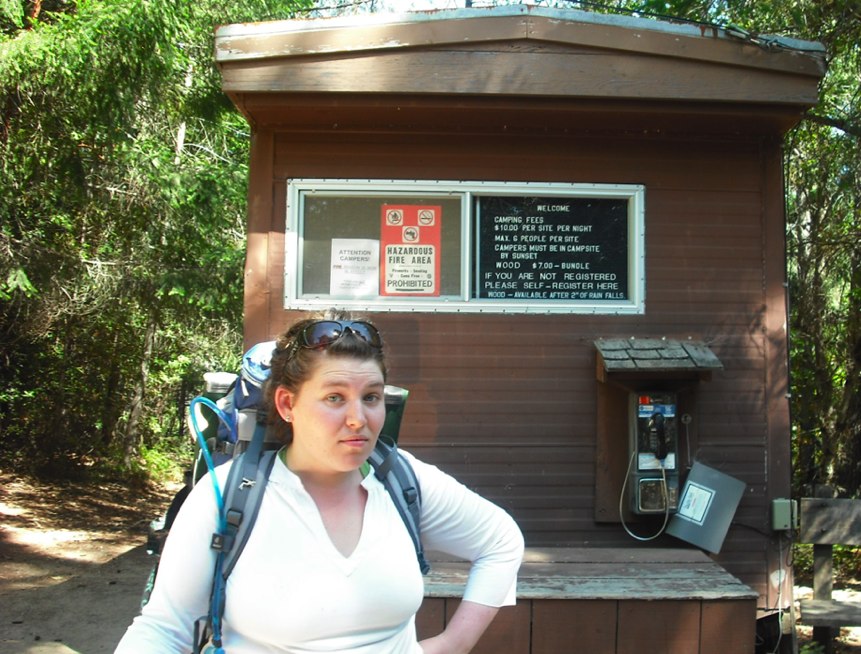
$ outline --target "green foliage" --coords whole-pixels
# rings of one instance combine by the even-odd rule
[[[814,486],[824,484],[833,487],[840,496],[857,497],[861,491],[861,6],[854,0],[667,0],[646,0],[642,2],[619,2],[615,5],[694,20],[739,26],[753,43],[762,43],[762,35],[774,34],[822,43],[826,47],[828,70],[821,84],[819,103],[786,138],[787,245],[789,281],[792,438],[794,458],[793,486],[795,495],[810,494]]]
[[[821,644],[813,642],[809,643],[805,643],[801,645],[799,650],[799,654],[825,654],[825,647]]]
[[[770,34],[823,43],[826,49],[828,69],[821,85],[819,103],[786,138],[787,253],[789,277],[792,440],[794,459],[793,491],[795,495],[810,494],[814,486],[825,483],[845,497],[861,497],[861,5],[855,0],[613,0],[597,3],[572,1],[588,10],[666,17],[740,28],[733,32],[765,48]]]
[[[5,25],[9,25],[10,27],[19,29],[24,27],[24,4],[19,0],[0,0],[0,24]]]
[[[181,410],[187,397],[200,389],[204,369],[235,369],[240,348],[248,127],[224,95],[212,59],[212,29],[219,24],[286,18],[312,3],[305,0],[171,2],[167,0],[48,0],[38,3],[0,0],[0,340],[0,435],[0,458],[36,465],[159,465],[155,452],[182,452]],[[861,487],[861,244],[861,16],[855,0],[614,0],[580,4],[589,11],[631,12],[738,26],[753,38],[770,33],[823,42],[828,50],[828,73],[822,84],[820,103],[786,139],[786,163],[795,494],[819,482],[835,486],[842,495],[857,496]]]
[[[832,559],[834,580],[836,584],[858,583],[861,578],[861,548],[841,545],[834,545]],[[796,581],[803,584],[812,585],[813,567],[813,546],[809,544],[795,543],[793,547],[793,565]]]
[[[791,334],[793,441],[795,456],[794,486],[797,494],[809,493],[815,484],[830,484],[841,496],[856,497],[861,489],[861,325],[861,211],[861,51],[861,10],[847,2],[820,4],[798,3],[792,16],[796,30],[809,29],[819,35],[830,51],[829,71],[822,85],[820,103],[787,140],[787,197],[789,280],[792,301]]]
[[[165,0],[93,0],[76,2],[44,1],[41,15],[22,16],[24,3],[0,3],[0,108],[0,216],[0,374],[5,381],[0,397],[0,458],[27,467],[65,468],[97,465],[164,468],[166,456],[182,455],[188,444],[180,414],[188,397],[200,391],[205,369],[236,369],[241,348],[242,279],[249,128],[222,93],[212,58],[212,30],[219,23],[285,17],[303,2],[176,3]]]
[[[150,448],[144,445],[140,452],[141,468],[140,472],[156,482],[171,481],[182,481],[182,468],[187,465],[187,461],[193,454],[193,450],[187,451],[171,452],[161,448]]]

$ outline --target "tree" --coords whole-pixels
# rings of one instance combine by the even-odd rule
[[[739,20],[758,20],[764,29],[823,43],[828,53],[828,72],[821,86],[819,103],[786,138],[786,155],[788,254],[789,267],[793,432],[795,451],[795,492],[811,492],[813,484],[829,484],[845,496],[858,496],[861,487],[861,314],[861,159],[861,6],[849,0],[822,2],[796,0],[792,2],[739,2]]]
[[[293,11],[312,7],[310,0],[170,2],[166,0],[0,0],[0,353],[0,371],[6,383],[0,394],[0,457],[37,461],[132,456],[181,428],[176,397],[183,387],[198,386],[204,368],[235,367],[240,340],[246,163],[249,129],[221,92],[212,60],[212,31],[215,24],[291,17]],[[793,431],[796,491],[812,483],[830,483],[849,496],[861,489],[861,214],[859,210],[861,139],[861,9],[855,0],[609,0],[603,2],[546,0],[555,6],[738,26],[733,32],[758,43],[768,33],[824,42],[830,57],[819,103],[786,138],[787,227],[789,264]],[[335,5],[328,13],[386,6],[382,0]],[[511,4],[500,0],[472,4]]]
[[[828,72],[821,86],[820,101],[787,136],[785,149],[788,261],[790,304],[791,407],[793,416],[795,493],[809,492],[814,484],[828,484],[847,497],[861,494],[861,5],[852,0],[648,0],[638,3],[625,3],[628,7],[724,25],[735,25],[754,42],[767,43],[763,35],[775,34],[824,43],[828,56]]]
[[[173,428],[178,412],[171,410],[178,385],[199,381],[203,369],[235,364],[241,343],[242,272],[248,127],[222,94],[212,60],[212,32],[217,23],[287,17],[304,2],[175,3],[164,0],[45,1],[36,12],[32,4],[7,1],[0,5],[0,105],[4,109],[0,136],[0,344],[0,370],[7,385],[0,396],[0,453],[33,463],[81,461],[124,456],[128,465],[142,445],[151,445]]]

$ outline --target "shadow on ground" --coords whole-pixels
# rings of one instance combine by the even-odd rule
[[[141,595],[147,577],[154,562],[142,545],[106,562],[80,566],[78,571],[59,583],[14,590],[0,595],[0,650],[6,654],[111,654],[132,618],[139,613]]]
[[[46,482],[0,472],[0,651],[4,654],[111,654],[130,621],[139,613],[142,591],[155,560],[144,550],[148,522],[164,512],[179,484],[168,484],[163,488],[131,488],[119,481],[86,483]]]

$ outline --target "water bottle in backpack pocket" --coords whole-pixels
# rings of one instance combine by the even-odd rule
[[[250,442],[263,400],[263,385],[269,376],[271,359],[275,344],[273,340],[254,345],[243,356],[240,373],[224,398],[217,403],[229,419],[229,423],[221,422],[218,429],[218,441],[224,443],[228,443],[234,446],[239,443],[240,451]]]

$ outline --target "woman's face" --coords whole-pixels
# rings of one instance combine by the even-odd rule
[[[370,456],[385,420],[384,379],[380,366],[373,360],[364,360],[346,357],[332,357],[323,351],[311,375],[295,394],[282,386],[275,389],[275,406],[282,418],[292,423],[293,439],[290,448],[290,463],[303,469],[318,472],[345,472],[357,469]]]

